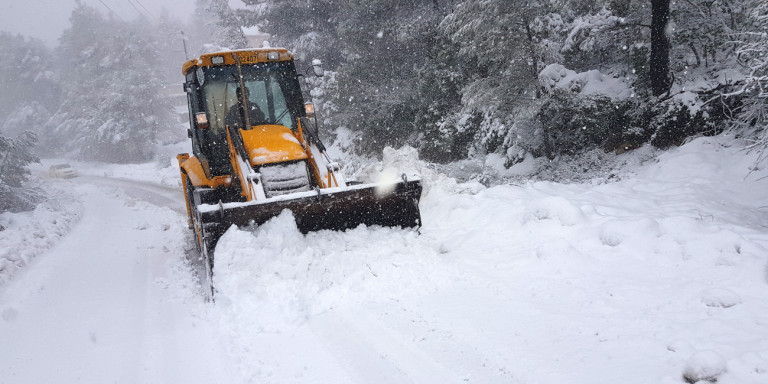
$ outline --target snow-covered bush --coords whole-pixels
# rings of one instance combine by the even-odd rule
[[[644,115],[647,119],[647,128],[654,133],[650,143],[657,147],[663,149],[673,146],[680,146],[688,137],[700,134],[707,135],[714,135],[723,131],[723,122],[726,116],[721,104],[709,104],[693,112],[688,106],[677,100],[671,99],[665,101],[649,104],[648,108],[644,111]],[[639,124],[646,123],[644,118]]]
[[[544,151],[548,158],[553,158],[560,154],[567,154],[572,155],[585,150],[601,147],[607,150],[612,150],[628,141],[633,142],[631,146],[635,147],[634,138],[630,133],[634,132],[632,123],[629,113],[635,107],[634,103],[628,100],[615,100],[603,95],[595,95],[574,97],[572,93],[561,90],[554,90],[539,112],[538,117],[545,132]]]
[[[462,159],[467,157],[476,136],[480,128],[479,126],[482,121],[482,114],[478,113],[470,113],[458,114],[459,113],[446,116],[431,129],[426,129],[420,141],[420,149],[423,153],[425,157],[431,160],[441,162],[447,162]]]
[[[693,111],[686,105],[678,100],[672,99],[665,100],[632,98],[620,100],[613,99],[603,96],[586,96],[576,97],[563,91],[557,91],[551,94],[540,110],[538,115],[545,132],[544,150],[548,158],[553,158],[560,154],[573,154],[599,147],[606,151],[622,152],[639,147],[648,142],[661,149],[680,145],[689,137],[696,135],[713,135],[722,132],[723,122],[726,117],[726,107],[721,104],[712,103]]]
[[[559,64],[550,64],[539,73],[539,83],[545,93],[550,93],[557,89],[568,91],[574,95],[589,96],[595,95],[608,97],[617,100],[625,99],[633,96],[634,90],[627,83],[624,79],[614,77],[606,75],[597,70],[591,70],[579,73],[569,69]]]
[[[80,219],[82,210],[82,202],[71,187],[42,182],[28,189],[41,197],[35,200],[35,206],[20,213],[12,211],[5,212],[0,208],[0,288],[12,281],[19,271],[29,266],[36,257],[58,244],[63,236],[67,235],[73,225]],[[0,197],[0,201],[4,201],[5,197]],[[20,196],[14,197],[21,200]]]

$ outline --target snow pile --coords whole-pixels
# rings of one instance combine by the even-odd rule
[[[547,90],[552,90],[556,88],[565,90],[572,93],[588,96],[605,96],[616,100],[625,99],[631,97],[634,93],[631,87],[626,83],[620,79],[603,74],[597,70],[591,70],[586,72],[578,73],[565,67],[560,64],[555,63],[549,65],[542,70],[539,75],[539,83]]]
[[[729,308],[741,303],[739,295],[728,289],[721,288],[717,289],[711,289],[702,293],[702,302],[709,307],[714,307]]]
[[[702,138],[663,154],[657,163],[645,165],[634,177],[604,185],[532,182],[519,186],[504,185],[487,188],[475,182],[462,183],[435,173],[400,150],[386,161],[420,170],[428,187],[420,202],[424,224],[420,231],[362,227],[349,231],[300,234],[287,213],[253,231],[230,229],[220,241],[216,254],[217,316],[231,337],[230,352],[238,359],[246,381],[343,382],[453,381],[486,382],[531,382],[546,383],[643,382],[678,383],[717,379],[718,383],[765,383],[768,377],[768,339],[755,336],[768,333],[768,295],[767,284],[768,226],[768,181],[765,170],[749,174],[754,159],[726,137]]]
[[[568,226],[573,226],[584,222],[584,215],[580,208],[574,205],[567,200],[560,197],[551,196],[531,201],[525,208],[522,218],[522,223],[526,224],[532,221],[545,220],[557,220],[561,225]]]
[[[720,375],[726,371],[726,361],[717,353],[713,351],[700,351],[691,356],[688,361],[684,370],[683,377],[687,383],[708,382],[717,382]]]
[[[67,234],[72,226],[79,220],[82,207],[82,202],[65,187],[69,182],[63,181],[59,183],[49,183],[44,192],[49,196],[49,200],[38,205],[35,210],[29,212],[13,213],[0,213],[0,286],[4,285],[13,278],[17,271],[25,267],[37,256],[53,247]]]
[[[281,215],[251,231],[232,228],[221,238],[215,256],[217,303],[229,313],[248,323],[247,329],[274,332],[289,324],[301,323],[309,316],[324,312],[348,301],[372,301],[409,294],[431,292],[446,283],[447,269],[438,253],[420,243],[417,231],[363,226],[345,232],[325,231],[303,235],[296,228],[293,215],[285,210]],[[431,279],[419,280],[420,275],[429,275]],[[413,258],[411,252],[417,252],[421,257]]]
[[[246,382],[280,381],[292,376],[292,381],[341,382],[331,373],[323,380],[324,352],[318,351],[311,339],[299,336],[306,331],[307,323],[338,307],[346,307],[353,303],[388,302],[397,298],[427,294],[447,285],[455,274],[448,263],[441,259],[439,252],[423,242],[416,231],[363,226],[344,232],[324,231],[303,235],[296,228],[292,215],[288,211],[252,231],[230,228],[220,240],[215,253],[216,312],[224,329],[231,338],[231,353],[238,359]]]

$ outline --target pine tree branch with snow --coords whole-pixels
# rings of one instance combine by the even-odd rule
[[[16,137],[11,138],[0,135],[0,212],[18,212],[33,209],[40,197],[40,193],[37,189],[25,187],[25,183],[30,172],[26,167],[30,163],[40,161],[32,151],[37,142],[37,135],[30,131],[25,131]]]
[[[735,53],[746,74],[743,85],[728,95],[741,97],[741,105],[736,111],[735,118],[732,122],[732,128],[752,141],[748,148],[759,150],[761,154],[757,160],[756,167],[760,166],[768,156],[768,4],[761,1],[753,1],[754,8],[749,12],[747,20],[748,29],[736,35],[736,44]]]

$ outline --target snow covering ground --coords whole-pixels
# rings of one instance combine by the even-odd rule
[[[460,183],[415,160],[411,151],[388,152],[385,163],[421,172],[425,185],[421,206],[424,224],[420,231],[365,226],[344,232],[298,233],[288,212],[255,229],[229,229],[216,250],[216,304],[203,303],[194,275],[195,264],[172,164],[100,168],[79,163],[81,173],[100,175],[52,183],[61,190],[69,214],[41,213],[3,218],[0,244],[10,244],[9,235],[43,230],[52,217],[81,217],[42,246],[33,241],[18,243],[12,253],[39,250],[0,290],[0,382],[128,382],[405,383],[679,383],[716,380],[720,383],[768,383],[768,169],[752,170],[756,154],[745,154],[734,140],[722,136],[695,140],[633,170],[635,175],[613,183],[564,184],[545,182],[487,187],[475,182]],[[141,181],[114,180],[103,175]]]
[[[4,228],[0,233],[0,286],[12,279],[16,272],[25,267],[37,256],[57,244],[69,231],[72,225],[79,220],[82,209],[82,201],[68,194],[61,186],[43,184],[42,187],[49,199],[41,204],[33,211],[14,214],[8,212],[0,213],[0,227]]]

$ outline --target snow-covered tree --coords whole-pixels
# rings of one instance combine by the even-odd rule
[[[681,142],[687,135],[711,131],[724,114],[715,108],[696,109],[696,113],[666,93],[674,84],[676,93],[703,72],[692,74],[686,66],[700,62],[702,67],[727,56],[724,37],[743,21],[744,0],[688,0],[672,2],[665,0],[537,0],[515,1],[491,0],[371,1],[292,0],[242,0],[251,7],[249,13],[238,12],[240,18],[274,35],[272,39],[299,52],[300,58],[320,57],[337,70],[333,122],[358,132],[362,150],[373,152],[385,145],[416,144],[424,156],[432,160],[449,161],[493,152],[508,155],[511,164],[526,154],[556,156],[562,148],[543,148],[555,142],[568,143],[567,153],[578,153],[580,145],[612,147],[617,141],[630,141],[634,147],[650,140],[663,147]],[[577,92],[541,93],[540,72],[550,64],[562,64],[565,70],[596,79],[607,76],[626,87],[633,100],[603,95],[581,95]],[[586,114],[585,121],[618,123],[590,131],[569,132],[579,124],[561,124],[543,113],[562,113],[568,115]]]
[[[560,53],[564,55],[562,63],[572,70],[581,71],[599,68],[607,73],[614,72],[627,72],[615,67],[620,66],[626,66],[625,54],[630,47],[634,47],[642,36],[633,33],[634,29],[628,25],[627,18],[616,15],[611,9],[602,8],[594,12],[589,12],[575,17],[571,20],[566,22],[565,29],[567,34],[561,45]]]
[[[208,0],[209,4],[207,8],[208,12],[212,15],[215,21],[216,28],[213,36],[215,44],[223,47],[227,47],[231,49],[242,49],[248,47],[248,43],[242,30],[243,23],[229,5],[228,0]]]
[[[746,73],[745,82],[739,89],[729,95],[741,98],[741,107],[738,109],[734,125],[741,133],[755,139],[754,147],[760,149],[762,154],[758,162],[763,162],[768,155],[768,4],[762,1],[750,1],[751,10],[748,14],[745,31],[737,35],[736,54]]]
[[[58,84],[57,67],[51,50],[41,41],[11,34],[7,32],[0,32],[0,83],[2,87],[0,94],[0,115],[6,116],[34,101],[44,108],[50,110],[54,110],[58,107],[60,92]],[[37,127],[24,127],[19,130],[33,129]]]
[[[3,136],[0,132],[0,212],[17,212],[33,209],[41,194],[37,189],[24,187],[24,183],[30,172],[26,167],[29,163],[39,161],[32,151],[37,141],[37,137],[32,131],[26,131],[13,138]]]
[[[343,10],[346,17],[339,21],[337,31],[345,53],[345,60],[339,69],[338,80],[339,91],[336,102],[340,109],[339,116],[340,124],[363,134],[360,149],[374,153],[378,152],[385,146],[398,146],[413,142],[416,132],[413,122],[419,95],[415,86],[417,70],[422,66],[428,56],[432,34],[442,16],[439,2],[425,0],[415,1],[358,1],[346,2]]]
[[[126,162],[147,160],[152,156],[158,132],[162,130],[177,130],[176,118],[168,99],[161,94],[163,83],[158,74],[158,56],[154,46],[154,40],[140,21],[131,24],[102,16],[97,10],[81,4],[73,12],[71,18],[72,25],[61,37],[60,55],[64,68],[62,84],[65,94],[65,99],[61,107],[50,121],[51,131],[44,138],[45,146],[50,150],[77,151],[78,156],[85,159],[114,162]]]
[[[213,49],[242,49],[248,47],[248,42],[241,28],[245,23],[240,15],[237,14],[230,6],[228,0],[196,0],[194,18],[190,34],[196,40],[202,45],[215,47]]]
[[[513,2],[500,0],[470,0],[458,5],[455,10],[442,21],[440,27],[441,31],[458,45],[458,57],[475,63],[477,75],[466,91],[477,95],[468,101],[487,105],[497,99],[493,90],[498,89],[499,93],[535,96],[538,73],[541,68],[541,55],[533,32],[533,20],[542,13],[546,4],[538,1]]]
[[[724,60],[728,49],[729,36],[738,30],[744,19],[743,2],[734,0],[687,0],[672,4],[670,16],[672,23],[671,34],[673,46],[673,52],[688,51],[693,60],[685,63],[695,67],[704,66],[708,67],[715,62]]]
[[[7,136],[16,136],[27,130],[37,132],[44,128],[51,116],[50,111],[38,101],[32,100],[23,105],[19,105],[14,111],[7,115],[4,121],[0,125],[0,131],[5,132]]]
[[[184,62],[190,59],[197,52],[192,52],[188,39],[188,30],[186,24],[172,18],[166,13],[162,13],[158,18],[149,23],[144,23],[147,30],[147,34],[151,36],[153,40],[154,50],[157,54],[155,69],[159,78],[179,92],[181,89],[179,85],[182,80],[181,67]]]
[[[337,107],[332,120],[360,134],[362,139],[358,148],[364,151],[379,152],[384,145],[398,146],[415,139],[414,118],[419,101],[417,82],[417,72],[427,60],[436,29],[441,19],[457,0],[384,1],[356,0],[343,2],[327,0],[244,0],[250,7],[251,14],[242,18],[273,36],[271,42],[293,49],[301,60],[322,59],[328,69],[336,71],[335,93],[327,99]]]
[[[251,6],[250,11],[244,11],[238,12],[249,26],[258,26],[261,31],[271,34],[270,43],[289,48],[302,60],[321,59],[325,66],[329,69],[335,70],[342,62],[343,54],[337,28],[339,22],[345,14],[342,10],[342,2],[330,0],[243,0],[243,2]]]
[[[436,32],[429,60],[420,71],[421,102],[417,120],[421,132],[420,147],[428,158],[445,161],[463,158],[474,152],[481,154],[500,149],[514,122],[514,116],[527,113],[531,104],[539,95],[538,74],[543,64],[559,58],[564,23],[561,16],[550,11],[556,10],[557,1],[535,1],[513,2],[494,0],[468,0],[460,3],[441,22]]]

